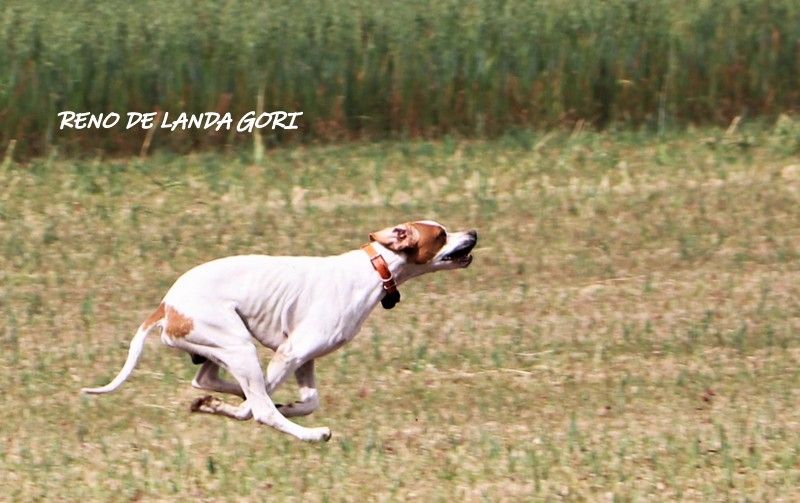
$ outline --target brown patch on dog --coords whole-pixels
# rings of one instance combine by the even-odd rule
[[[148,328],[150,327],[160,320],[164,318],[165,314],[165,306],[162,302],[158,307],[142,324],[142,328]]]
[[[417,237],[414,249],[409,255],[415,263],[422,264],[429,262],[434,257],[445,244],[447,239],[445,230],[441,226],[416,222],[408,224],[416,230]]]
[[[180,338],[185,337],[190,333],[193,328],[193,323],[192,319],[185,316],[171,306],[166,306],[166,325],[165,330],[167,335],[174,338]]]
[[[369,234],[370,240],[375,241],[395,252],[406,252],[413,263],[422,264],[430,261],[446,243],[446,232],[441,226],[420,222],[411,222],[391,227]]]

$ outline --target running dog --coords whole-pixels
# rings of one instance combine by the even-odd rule
[[[328,441],[332,435],[328,427],[303,427],[286,418],[311,414],[319,405],[314,369],[314,360],[332,352],[355,337],[367,317],[379,302],[389,310],[401,299],[397,286],[414,277],[430,272],[468,267],[472,261],[471,252],[477,242],[477,231],[449,232],[440,223],[424,220],[405,223],[372,233],[368,244],[340,255],[323,257],[250,255],[221,258],[198,266],[183,274],[169,290],[158,308],[142,323],[131,342],[126,362],[117,376],[107,386],[82,389],[84,393],[99,394],[113,392],[130,376],[142,353],[146,337],[156,328],[160,329],[163,344],[189,352],[193,362],[202,365],[191,384],[196,388],[237,395],[245,400],[235,407],[209,395],[192,403],[191,411],[222,415],[241,420],[253,419],[306,441]],[[293,372],[300,389],[300,400],[288,405],[275,405],[269,397]],[[253,338],[274,351],[265,375],[261,367]],[[231,382],[218,377],[219,368],[224,368],[236,381]]]

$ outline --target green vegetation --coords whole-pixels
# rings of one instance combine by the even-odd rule
[[[7,500],[231,499],[392,500],[658,500],[791,500],[800,484],[800,341],[800,167],[796,155],[797,124],[785,118],[775,128],[731,131],[703,130],[658,137],[637,133],[513,134],[491,141],[396,142],[272,150],[261,164],[233,155],[158,156],[150,160],[43,160],[0,168],[0,358],[1,411],[0,494]],[[198,262],[233,253],[330,254],[357,247],[371,230],[414,217],[434,217],[455,228],[477,226],[482,238],[470,269],[422,278],[403,287],[403,302],[393,311],[376,310],[355,341],[318,364],[323,407],[302,424],[331,426],[335,437],[326,445],[306,445],[265,427],[188,413],[189,402],[201,393],[188,385],[195,369],[187,356],[168,351],[152,336],[137,372],[117,394],[91,399],[77,395],[81,386],[106,382],[122,365],[130,336],[178,275]],[[292,398],[296,390],[289,384],[276,399]]]
[[[0,5],[0,147],[16,138],[19,152],[47,153],[52,145],[75,149],[138,152],[144,134],[118,128],[90,132],[58,132],[55,122],[58,110],[117,112],[162,110],[176,112],[231,111],[235,116],[256,108],[256,95],[264,96],[266,110],[303,110],[303,132],[271,136],[270,141],[437,136],[447,133],[470,136],[495,135],[514,127],[543,127],[585,120],[601,127],[611,122],[663,129],[673,123],[728,123],[736,115],[774,114],[796,110],[800,102],[800,5],[796,0],[610,0],[606,1],[504,0],[379,2],[374,0],[318,1],[117,0],[76,2],[11,0]],[[230,144],[244,137],[195,131],[155,136],[154,144],[185,151],[200,146]]]

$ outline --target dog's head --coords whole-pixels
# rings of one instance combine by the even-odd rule
[[[448,232],[444,226],[434,221],[423,220],[405,223],[378,231],[370,234],[370,241],[377,242],[389,250],[405,257],[407,264],[420,273],[468,267],[472,261],[471,252],[477,242],[477,232],[473,230],[457,232]]]

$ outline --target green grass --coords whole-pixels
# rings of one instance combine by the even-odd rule
[[[0,5],[0,146],[18,139],[18,153],[46,153],[53,147],[138,153],[145,133],[118,128],[98,131],[59,131],[56,114],[62,110],[127,113],[166,110],[174,116],[181,112],[230,111],[237,117],[256,108],[256,95],[263,94],[266,110],[303,110],[302,131],[268,135],[271,142],[358,138],[468,136],[496,135],[515,127],[540,127],[588,121],[596,125],[637,124],[659,131],[677,123],[729,123],[735,115],[773,115],[800,107],[800,4],[793,0],[646,1],[480,0],[411,1],[407,2],[287,0],[224,2],[212,0],[79,1],[11,0]],[[155,136],[154,143],[181,151],[245,141],[247,137],[194,131]]]
[[[239,154],[159,157],[149,160],[41,160],[0,170],[0,384],[4,393],[0,417],[0,493],[8,500],[234,499],[389,500],[743,500],[792,499],[800,482],[800,343],[800,164],[786,149],[787,118],[779,127],[736,131],[699,130],[656,137],[636,133],[514,134],[492,141],[397,142],[273,150],[258,166]],[[476,227],[482,237],[470,269],[420,278],[403,287],[403,302],[393,311],[376,310],[354,342],[318,363],[322,408],[301,424],[332,427],[334,438],[326,445],[308,445],[259,425],[188,413],[188,404],[201,393],[188,386],[194,370],[187,356],[167,350],[153,337],[135,374],[116,395],[81,398],[79,387],[105,383],[121,368],[132,333],[179,274],[206,259],[237,253],[328,254],[358,247],[371,231],[395,222],[424,217],[436,218],[453,228]],[[276,396],[278,401],[295,396],[292,384]]]

